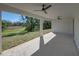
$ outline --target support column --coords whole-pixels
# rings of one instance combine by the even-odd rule
[[[79,13],[75,15],[74,26],[74,38],[76,45],[76,46],[79,53]]]
[[[54,32],[53,23],[53,19],[51,22],[51,32]]]
[[[44,41],[43,34],[43,24],[44,20],[40,20],[40,47],[41,49],[44,45]]]
[[[44,20],[40,20],[40,36],[43,36],[43,24]]]

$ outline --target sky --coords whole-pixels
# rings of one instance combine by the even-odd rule
[[[11,21],[9,22],[14,22],[23,21],[21,19],[21,15],[19,14],[8,12],[2,11],[2,20]]]

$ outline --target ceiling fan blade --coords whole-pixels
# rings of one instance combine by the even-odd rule
[[[51,5],[47,6],[45,9],[44,7],[45,10],[53,6]]]
[[[47,14],[46,10],[44,10],[44,13]]]

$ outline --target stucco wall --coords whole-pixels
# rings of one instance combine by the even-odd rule
[[[58,20],[54,19],[56,20],[52,20],[52,31],[55,32],[64,33],[69,34],[73,34],[73,20],[71,19],[66,19]]]

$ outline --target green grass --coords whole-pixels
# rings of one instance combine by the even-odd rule
[[[0,25],[2,25],[2,22],[0,20]]]
[[[17,29],[18,28],[11,30],[7,29],[2,32],[2,36],[6,36],[18,33],[22,32],[25,28],[24,26],[23,28]]]
[[[36,31],[34,32],[30,32],[23,35],[18,35],[7,37],[3,37],[2,46],[2,50],[5,50],[16,46],[25,42],[32,40],[32,39],[37,37],[40,36],[40,31]],[[44,34],[50,32],[50,29],[46,30],[44,30]],[[18,32],[17,30],[13,30],[15,31],[9,31],[8,34],[11,33]],[[19,32],[21,30],[23,29],[19,29]],[[4,32],[6,33],[7,33],[7,31]],[[5,35],[4,33],[2,34]],[[6,34],[6,35],[7,35],[7,34]]]

